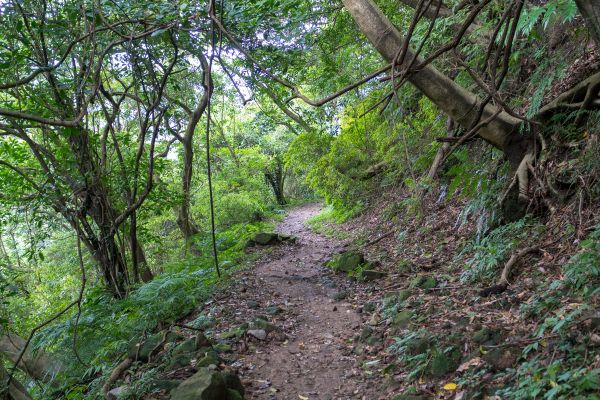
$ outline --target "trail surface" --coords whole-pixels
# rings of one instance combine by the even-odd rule
[[[257,315],[265,315],[280,330],[268,335],[267,340],[259,340],[248,334],[237,350],[234,365],[239,371],[247,387],[246,399],[332,399],[377,399],[376,389],[371,377],[361,366],[364,361],[355,355],[355,338],[359,335],[362,324],[361,315],[356,312],[354,307],[340,298],[352,283],[345,277],[335,275],[322,264],[334,254],[343,250],[346,244],[339,240],[323,237],[310,231],[304,224],[307,219],[319,212],[321,206],[313,204],[293,209],[278,227],[278,232],[295,236],[298,242],[278,246],[258,261],[253,269],[245,272],[240,278],[241,283],[228,295],[226,307],[236,323],[250,320]]]

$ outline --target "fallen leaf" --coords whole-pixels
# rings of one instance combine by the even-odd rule
[[[444,385],[443,388],[445,390],[453,391],[457,389],[458,385],[456,383],[452,383],[452,382]]]
[[[299,399],[302,400],[309,400],[309,398],[301,395],[298,395]]]

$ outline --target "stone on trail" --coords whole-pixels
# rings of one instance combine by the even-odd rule
[[[347,273],[353,272],[357,270],[365,261],[363,253],[352,252],[350,251],[339,254],[330,260],[327,265],[335,271]]]
[[[249,330],[248,329],[247,334],[259,340],[263,341],[265,340],[267,336],[267,332],[266,331],[261,329],[256,329],[258,330]]]
[[[296,241],[295,237],[283,234],[279,234],[272,232],[258,232],[252,239],[248,241],[246,247],[250,247],[256,245],[260,245],[264,246],[279,243],[288,242],[292,243]]]
[[[186,380],[171,392],[171,400],[227,400],[227,389],[224,377],[220,372],[207,368],[200,368],[196,374]]]

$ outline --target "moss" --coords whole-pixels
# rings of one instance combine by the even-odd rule
[[[342,272],[349,273],[353,272],[359,269],[361,265],[365,262],[364,256],[360,253],[354,252],[346,252],[338,255],[328,262],[327,265],[334,270]]]
[[[453,372],[459,367],[461,358],[461,353],[458,347],[454,346],[445,352],[438,351],[434,351],[430,363],[429,362],[428,374],[433,377],[441,377],[451,372]]]

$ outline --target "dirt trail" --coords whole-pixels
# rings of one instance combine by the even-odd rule
[[[346,302],[332,299],[351,284],[347,278],[333,275],[322,263],[347,245],[342,241],[323,237],[313,233],[305,227],[304,222],[320,211],[320,205],[312,204],[293,209],[276,230],[280,232],[298,237],[296,244],[281,245],[258,261],[254,268],[244,273],[241,279],[242,287],[229,297],[229,308],[234,311],[238,321],[247,320],[252,314],[258,315],[279,306],[279,311],[268,319],[285,332],[277,339],[276,333],[263,342],[248,336],[234,362],[247,386],[246,399],[377,399],[376,385],[370,381],[371,377],[361,368],[361,363],[353,353],[353,340],[360,332],[362,324],[361,316]]]

